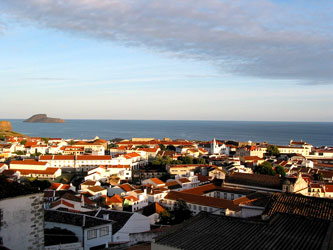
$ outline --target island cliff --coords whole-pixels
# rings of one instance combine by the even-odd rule
[[[0,121],[0,131],[12,131],[12,127],[10,122],[8,121]]]
[[[62,119],[58,118],[51,118],[46,116],[48,115],[44,114],[38,114],[34,115],[25,121],[24,119],[24,122],[39,123],[63,123],[66,122]]]
[[[0,121],[0,140],[2,140],[9,136],[20,137],[26,137],[26,136],[20,133],[16,132],[12,130],[12,126],[10,122],[8,121]]]

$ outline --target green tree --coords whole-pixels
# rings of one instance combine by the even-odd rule
[[[278,165],[278,166],[275,167],[275,173],[284,177],[286,173],[285,174],[285,170],[283,166]]]
[[[323,180],[323,174],[321,173],[317,173],[313,174],[313,176],[314,180],[321,181]]]
[[[168,150],[172,151],[176,151],[176,147],[173,145],[169,145],[165,148]]]
[[[15,152],[14,153],[14,154],[19,155],[25,155],[25,152],[24,152],[20,150],[19,150]]]
[[[49,138],[41,138],[41,140],[45,142],[47,144],[49,140]]]
[[[166,148],[163,144],[159,144],[160,149],[163,151],[167,150],[166,149]]]
[[[255,167],[254,172],[258,174],[269,175],[275,175],[275,170],[274,172],[272,165],[268,162],[266,161],[261,164]]]
[[[19,143],[22,145],[25,145],[27,142],[27,140],[23,140]]]
[[[174,203],[174,208],[172,212],[172,217],[173,215],[172,222],[174,224],[178,224],[192,217],[192,213],[190,209],[188,208],[187,203],[183,200],[177,200],[175,204]]]
[[[110,144],[108,144],[108,149],[115,148],[119,148],[119,145],[112,143]]]
[[[206,163],[205,159],[201,158],[194,158],[193,161],[194,164],[206,164]]]
[[[28,181],[24,184],[27,186],[38,189],[38,190],[42,191],[47,188],[51,186],[51,183],[47,180],[39,180],[34,178],[32,179],[28,179]]]
[[[160,213],[159,216],[159,224],[168,225],[170,225],[172,222],[172,218],[170,212],[166,209]]]
[[[269,145],[267,148],[267,154],[272,156],[276,156],[280,155],[280,152],[277,146],[275,145]]]
[[[182,161],[182,164],[193,164],[193,157],[189,156],[183,156],[178,158],[180,159],[178,160]]]
[[[39,157],[37,156],[43,155],[39,152],[34,153],[36,154],[30,154],[30,157],[34,158],[35,157]]]

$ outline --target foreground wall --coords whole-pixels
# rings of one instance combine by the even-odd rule
[[[4,246],[10,249],[20,250],[21,249],[44,249],[44,222],[43,199],[43,193],[36,193],[38,194],[33,194],[0,200],[0,243]]]

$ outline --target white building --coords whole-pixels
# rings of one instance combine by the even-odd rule
[[[27,160],[19,161],[11,161],[10,164],[10,170],[17,171],[19,172],[21,176],[28,177],[33,177],[45,179],[54,179],[60,176],[62,172],[60,168],[50,167],[50,165],[46,162],[40,162],[30,159],[25,159]]]
[[[78,237],[79,241],[84,250],[89,250],[93,248],[103,249],[108,247],[112,242],[112,221],[83,214],[77,213],[68,212],[56,210],[45,210],[45,228],[51,229],[52,228],[57,227],[68,230],[74,233]]]
[[[216,143],[216,139],[214,137],[213,141],[210,146],[210,154],[222,154],[229,155],[230,151],[230,148],[225,145],[224,143],[220,143],[220,145],[217,141]]]
[[[21,250],[30,249],[44,249],[44,228],[43,221],[44,223],[43,208],[43,193],[32,194],[5,198],[0,200],[0,226],[0,237],[1,245],[6,247],[9,249]]]

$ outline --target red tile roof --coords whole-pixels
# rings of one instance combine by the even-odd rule
[[[151,178],[150,180],[154,182],[154,183],[159,185],[164,184],[166,184],[164,182],[157,178]]]
[[[23,175],[36,174],[42,175],[40,174],[53,175],[60,169],[58,168],[46,168],[46,170],[34,170],[28,169],[30,170],[15,169],[11,169],[11,170],[20,172],[22,176]]]
[[[187,178],[180,178],[176,180],[180,182],[183,183],[187,183],[192,182]]]
[[[29,160],[19,161],[15,160],[10,162],[10,166],[15,165],[35,165],[44,166],[48,163],[44,162],[40,162],[33,160]]]
[[[113,158],[109,155],[79,155],[78,157],[77,155],[77,160],[110,160]]]
[[[124,198],[133,202],[139,201],[138,200],[136,197],[132,196],[128,196],[124,197]]]
[[[247,161],[254,161],[263,160],[263,159],[257,156],[244,156],[244,160]]]
[[[91,191],[95,193],[98,192],[105,191],[106,189],[100,186],[90,186],[92,187],[88,187],[87,190],[88,192]]]
[[[184,200],[185,202],[199,205],[218,208],[229,209],[235,211],[239,211],[239,207],[233,202],[235,201],[223,199],[206,196],[195,195],[187,193],[180,192],[174,191],[170,191],[165,197],[165,199],[173,200],[177,201],[178,200]]]
[[[122,197],[117,194],[116,194],[110,198],[106,197],[108,198],[106,199],[109,204],[109,202],[112,203],[122,203],[123,201]]]
[[[92,180],[88,180],[80,184],[83,185],[87,185],[90,186],[88,185],[94,186],[96,183],[97,182]]]
[[[134,190],[134,189],[130,184],[124,183],[126,184],[122,184],[117,187],[119,187],[125,191],[125,192],[129,192]]]
[[[326,184],[324,187],[325,192],[333,192],[333,184],[329,185],[331,184]]]
[[[62,199],[61,199],[57,201],[52,203],[50,207],[52,208],[57,206],[61,204],[62,204],[68,207],[74,208],[74,205]]]

